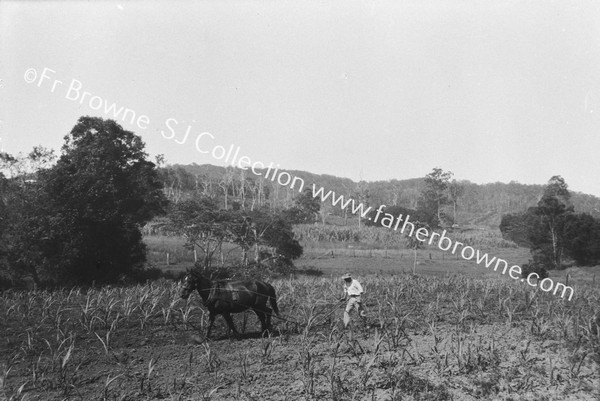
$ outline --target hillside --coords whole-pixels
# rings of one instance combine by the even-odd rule
[[[229,200],[243,203],[248,206],[253,202],[267,202],[275,206],[288,207],[292,205],[296,191],[263,177],[267,169],[259,170],[263,176],[258,176],[247,170],[203,164],[179,165],[175,164],[162,169],[165,187],[172,191],[172,195],[182,197],[197,192],[222,198],[226,187]],[[464,186],[464,193],[457,201],[457,222],[462,225],[473,225],[497,228],[503,214],[525,210],[529,207],[535,206],[542,194],[544,185],[521,184],[516,182],[476,184],[464,179],[457,180]],[[356,182],[350,179],[325,174],[321,175],[299,170],[286,170],[289,174],[303,179],[308,187],[313,183],[337,194],[354,195],[360,192],[365,196],[369,205],[397,205],[412,208],[416,208],[419,195],[424,184],[424,178],[365,182]],[[600,218],[600,198],[595,196],[578,192],[572,192],[572,201],[576,212],[584,212]],[[332,214],[336,214],[339,210],[328,210]]]

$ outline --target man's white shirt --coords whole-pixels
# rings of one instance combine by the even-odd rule
[[[353,279],[350,285],[348,286],[347,287],[345,283],[344,286],[344,290],[348,296],[356,295],[360,295],[363,293],[363,289],[361,285],[357,280]]]

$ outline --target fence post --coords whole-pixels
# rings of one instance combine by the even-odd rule
[[[169,252],[166,252],[166,263],[168,267],[170,263],[169,258],[170,254],[169,256]]]

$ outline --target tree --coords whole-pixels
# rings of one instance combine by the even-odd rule
[[[572,257],[578,265],[592,265],[600,261],[600,221],[587,213],[575,214],[570,201],[571,196],[568,190],[567,185],[560,176],[554,176],[549,181],[536,207],[530,207],[524,212],[503,215],[500,227],[504,239],[509,239],[520,245],[530,247],[533,258],[529,265],[533,269],[541,268],[554,269],[561,267],[564,256]]]
[[[43,259],[42,249],[45,243],[39,239],[44,237],[43,233],[49,218],[49,202],[41,184],[39,174],[40,170],[49,167],[55,158],[53,151],[40,147],[35,147],[27,156],[20,154],[15,157],[5,153],[0,154],[0,271],[3,281],[8,281],[12,283],[28,276],[38,283],[43,275]],[[6,172],[10,178],[5,177],[2,172]]]
[[[247,266],[247,259],[245,256],[250,249],[254,247],[254,263],[259,264],[265,262],[265,257],[276,259],[280,257],[287,263],[291,264],[292,260],[296,259],[302,255],[303,250],[299,243],[294,237],[291,221],[286,220],[287,213],[283,212],[279,214],[263,210],[257,210],[248,212],[241,211],[236,218],[237,223],[233,228],[234,232],[233,242],[239,245],[242,249],[242,262],[243,266]]]
[[[295,205],[292,207],[284,210],[284,213],[286,220],[293,224],[310,223],[314,222],[321,208],[321,203],[319,199],[313,197],[311,189],[307,188],[305,191],[297,196],[294,201]]]
[[[47,231],[49,218],[47,197],[38,182],[30,182],[26,183],[16,178],[9,180],[5,180],[3,185],[5,206],[0,231],[0,251],[3,255],[0,258],[4,259],[4,263],[0,263],[4,269],[5,275],[13,281],[22,279],[28,276],[38,285],[42,278],[51,277],[52,271],[44,276],[44,265],[43,250],[47,243],[43,239],[43,233]]]
[[[570,193],[563,178],[559,176],[553,176],[549,181],[535,211],[538,218],[537,224],[532,227],[531,237],[533,245],[532,252],[538,252],[550,264],[550,268],[560,268],[562,260],[564,247],[564,226],[567,218],[574,210],[570,202]]]
[[[361,179],[356,185],[354,193],[354,199],[357,201],[355,205],[362,204],[365,209],[369,206],[370,198],[370,194],[367,182]],[[356,214],[358,218],[358,227],[360,230],[362,219],[362,213],[363,209],[359,209],[359,210]]]
[[[418,203],[417,209],[425,213],[428,217],[426,223],[436,229],[444,220],[443,206],[449,203],[447,191],[451,177],[454,174],[450,172],[445,172],[440,168],[436,168],[424,178],[425,186],[421,193]]]
[[[265,187],[264,182],[265,180],[263,176],[255,176],[255,178],[248,178],[249,186],[252,197],[252,201],[250,209],[252,212],[255,208],[259,208],[263,207],[268,196],[268,192],[266,192],[267,187]]]
[[[453,181],[448,185],[449,198],[453,205],[453,224],[457,224],[456,213],[458,200],[462,197],[465,191],[465,187],[462,184],[455,180],[451,180]]]
[[[219,209],[215,201],[211,199],[203,198],[181,202],[172,206],[169,213],[170,229],[186,238],[186,247],[191,249],[200,248],[203,253],[202,265],[204,270],[211,268],[214,254],[221,249],[224,242],[237,244],[241,250],[241,266],[246,267],[249,263],[249,253],[254,249],[254,263],[259,265],[265,262],[265,250],[273,257],[282,258],[286,263],[301,256],[302,248],[294,237],[291,224],[285,220],[284,215],[262,210],[249,211],[240,209],[236,210],[229,210]]]
[[[589,266],[600,263],[600,220],[586,213],[572,215],[567,218],[564,229],[565,243],[565,251],[569,256],[573,258],[578,265]]]
[[[20,152],[16,157],[4,152],[0,152],[0,174],[3,174],[5,178],[10,178],[18,180],[22,183],[26,182],[31,182],[37,180],[37,175],[38,171],[49,167],[54,163],[56,156],[53,150],[45,148],[41,146],[35,146],[29,154],[23,156]]]
[[[169,166],[158,169],[159,178],[163,184],[163,191],[168,200],[175,203],[179,202],[184,198],[184,194],[189,193],[194,190],[196,190],[196,178],[182,167],[180,166]]]
[[[320,200],[312,195],[312,189],[306,188],[302,193],[295,198],[295,205],[301,209],[305,213],[307,217],[306,221],[314,220],[316,216],[319,212],[321,208],[321,204]]]
[[[171,229],[186,238],[186,247],[193,250],[197,247],[203,252],[203,269],[207,269],[211,267],[214,253],[221,248],[224,241],[231,237],[233,221],[232,214],[225,210],[220,210],[214,200],[206,198],[188,200],[172,206],[169,215]]]
[[[526,212],[511,213],[503,215],[499,227],[503,238],[515,242],[517,245],[532,248],[532,228],[536,225],[538,218],[535,207],[531,207]]]
[[[2,284],[4,281],[8,281],[9,277],[8,270],[9,272],[8,249],[9,238],[8,225],[9,220],[8,205],[9,181],[1,171],[0,173],[0,288],[2,288]]]
[[[65,139],[61,156],[55,166],[39,172],[40,190],[46,201],[46,209],[43,214],[38,214],[32,230],[36,230],[46,270],[53,272],[65,282],[111,282],[121,276],[142,268],[146,255],[140,228],[154,216],[164,212],[165,200],[154,163],[148,161],[143,142],[140,137],[124,129],[114,121],[85,116],[81,118]]]
[[[235,189],[234,180],[234,174],[232,166],[228,166],[222,178],[218,183],[219,187],[223,190],[224,200],[224,208],[228,210],[228,200],[229,188],[231,185],[233,189]],[[235,197],[235,192],[234,195]]]

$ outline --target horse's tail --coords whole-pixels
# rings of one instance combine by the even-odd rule
[[[273,310],[278,317],[279,315],[279,309],[277,303],[275,290],[273,286],[269,284],[268,286],[269,288],[269,294],[270,304]]]

